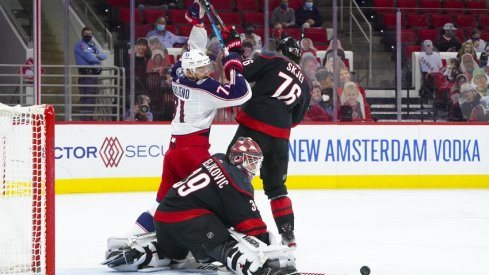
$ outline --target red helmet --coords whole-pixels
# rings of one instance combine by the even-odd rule
[[[263,158],[263,154],[258,144],[249,137],[239,137],[231,148],[229,155],[230,162],[237,166],[241,166],[251,174],[254,175],[260,170]]]

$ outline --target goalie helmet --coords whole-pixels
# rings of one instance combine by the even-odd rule
[[[189,70],[193,73],[195,74],[195,70],[198,68],[205,66],[209,66],[211,64],[210,59],[207,55],[200,50],[196,49],[193,49],[189,51],[184,53],[181,59],[182,61],[182,67],[185,71]]]
[[[301,49],[298,41],[291,37],[286,37],[279,42],[276,48],[276,51],[280,53],[294,61],[295,63],[299,63],[299,62],[301,58]]]
[[[258,172],[261,167],[261,164],[263,160],[263,154],[258,144],[249,137],[239,137],[230,149],[229,158],[232,163],[237,166],[240,166],[250,173],[252,177]]]

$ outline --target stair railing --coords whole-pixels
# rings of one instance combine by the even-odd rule
[[[352,43],[352,35],[353,21],[352,23],[353,19],[369,45],[369,80],[373,79],[372,78],[372,41],[373,43],[372,36],[372,26],[363,13],[358,5],[355,0],[350,0],[350,7],[349,12],[350,16],[349,20],[350,20],[349,28],[350,38],[350,46]],[[368,35],[367,32],[362,26],[359,21],[359,19],[363,19],[364,23],[366,23],[368,27]],[[355,11],[357,11],[361,18],[356,18],[358,17],[354,15],[354,11],[353,7],[355,7]]]

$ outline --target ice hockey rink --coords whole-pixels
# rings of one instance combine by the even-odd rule
[[[296,217],[296,235],[298,246],[296,253],[298,271],[304,272],[321,272],[333,275],[357,275],[364,264],[370,267],[372,275],[485,275],[489,274],[489,189],[441,190],[291,190],[290,195],[292,199]],[[154,198],[154,193],[123,193],[56,195],[56,274],[118,274],[99,265],[103,260],[107,237],[125,232],[142,210],[146,208]],[[267,199],[261,190],[256,190],[256,200],[261,210],[262,215],[272,231],[276,231],[271,215]]]

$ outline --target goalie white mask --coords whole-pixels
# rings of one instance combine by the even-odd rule
[[[258,144],[249,137],[239,137],[231,148],[229,155],[229,158],[232,163],[237,166],[241,166],[243,168],[249,173],[251,177],[253,176],[260,170],[263,159],[263,154]]]

